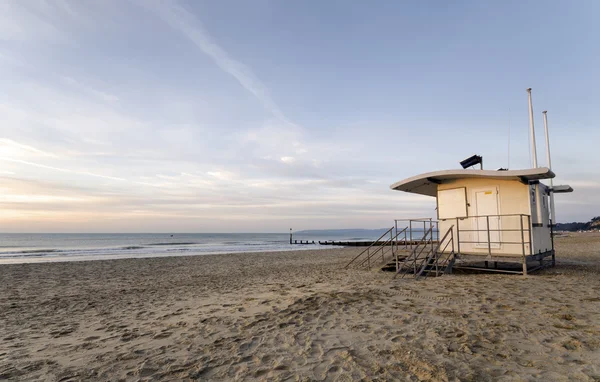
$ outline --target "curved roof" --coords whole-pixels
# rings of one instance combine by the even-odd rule
[[[390,186],[391,189],[435,197],[437,194],[437,185],[444,182],[458,179],[471,178],[504,179],[502,180],[517,180],[527,184],[529,181],[554,178],[555,174],[550,169],[545,167],[537,168],[519,170],[510,170],[504,171],[463,169],[447,170],[431,172],[422,174],[397,182]]]

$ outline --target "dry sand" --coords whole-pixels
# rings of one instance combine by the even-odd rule
[[[422,281],[394,280],[389,273],[340,269],[358,249],[165,258],[0,266],[0,379],[21,380],[341,380],[523,381],[600,380],[600,234],[575,234],[557,239],[558,267],[527,276],[487,274],[451,275]]]

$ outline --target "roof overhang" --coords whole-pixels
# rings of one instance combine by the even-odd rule
[[[567,185],[555,185],[557,186],[553,186],[551,190],[554,193],[568,193],[573,192],[573,188],[571,186]]]
[[[435,197],[437,194],[437,185],[454,180],[471,178],[488,179],[515,180],[527,184],[531,181],[554,178],[555,174],[547,167],[519,170],[510,170],[504,171],[463,169],[447,170],[426,173],[399,181],[390,186],[391,189]]]

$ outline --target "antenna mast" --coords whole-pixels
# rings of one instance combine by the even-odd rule
[[[508,158],[507,168],[509,171],[510,167],[510,135],[511,129],[510,112],[510,108],[509,110],[508,129],[508,150],[507,154]]]
[[[536,145],[534,125],[533,108],[532,103],[531,88],[526,89],[528,93],[529,107],[529,120],[530,134],[532,161],[532,168],[538,168],[537,161]]]
[[[551,156],[550,151],[549,134],[547,120],[547,111],[543,111],[544,126],[545,132],[546,148],[548,168],[552,171]],[[552,225],[556,224],[555,209],[554,199],[553,180],[554,179],[550,178],[550,195],[551,217],[551,223]]]
[[[535,136],[534,123],[531,88],[526,89],[528,94],[529,108],[529,123],[530,127],[531,147],[533,164],[533,168],[538,168],[537,161],[536,145]],[[532,227],[539,227],[543,225],[543,221],[541,208],[540,191],[539,182],[533,185],[532,184],[534,193],[533,194],[535,209],[535,214],[532,213]]]

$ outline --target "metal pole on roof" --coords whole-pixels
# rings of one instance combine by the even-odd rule
[[[530,134],[531,146],[532,160],[533,168],[537,168],[537,160],[536,145],[534,125],[534,121],[532,101],[531,88],[526,89],[528,93],[529,109],[529,120]]]
[[[531,88],[527,88],[528,97],[529,105],[529,120],[530,132],[531,144],[532,160],[533,168],[537,168],[537,157],[534,124],[533,110],[532,101]],[[533,219],[532,226],[540,226],[543,222],[541,211],[541,204],[539,186],[539,182],[532,186],[534,187],[535,208],[536,212]]]
[[[546,149],[548,168],[552,170],[550,149],[549,134],[547,120],[547,111],[543,111],[544,127],[545,131]],[[550,178],[550,200],[552,225],[556,224],[555,209],[554,199],[553,180],[554,179]]]

